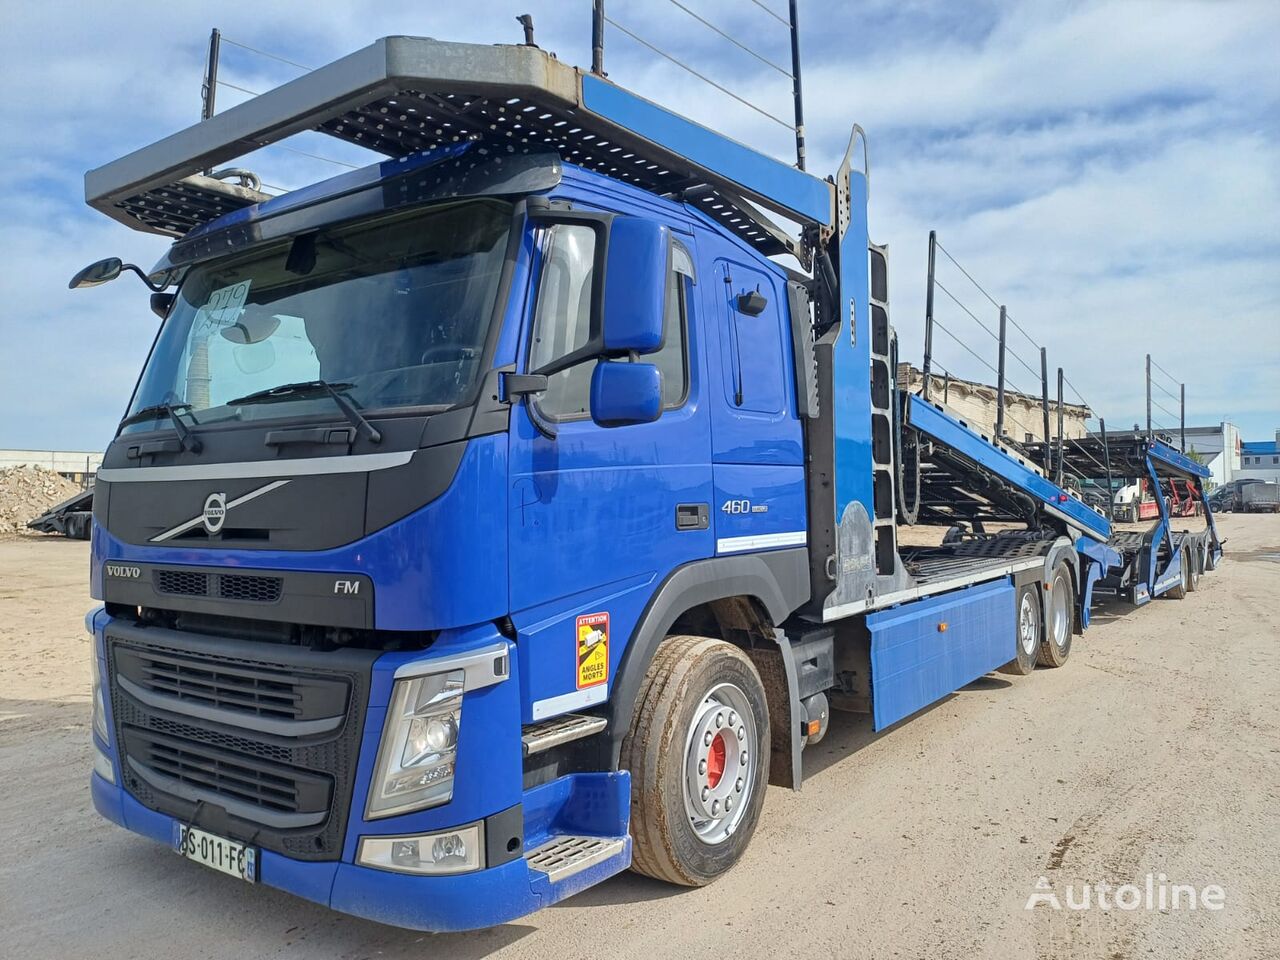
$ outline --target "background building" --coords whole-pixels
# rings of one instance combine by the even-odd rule
[[[94,477],[102,462],[102,452],[41,450],[0,450],[0,469],[25,466],[38,467],[56,472],[65,478],[86,485]]]
[[[930,398],[944,404],[974,428],[989,437],[994,436],[997,404],[997,388],[992,385],[930,374]],[[1043,414],[1040,397],[1005,390],[1004,433],[1016,443],[1044,440]],[[1088,421],[1094,415],[1086,405],[1063,403],[1063,438],[1084,438],[1089,432]],[[920,392],[923,382],[922,372],[909,364],[901,363],[898,367],[898,383],[916,393]],[[1057,436],[1056,400],[1052,397],[1049,433],[1051,439]]]
[[[1238,428],[1227,420],[1215,426],[1186,427],[1186,443],[1188,452],[1198,453],[1212,473],[1211,479],[1214,486],[1224,484],[1239,478],[1242,459],[1242,441]]]
[[[1276,430],[1275,440],[1260,442],[1246,442],[1242,444],[1240,478],[1259,479],[1273,481],[1280,481],[1280,430]]]

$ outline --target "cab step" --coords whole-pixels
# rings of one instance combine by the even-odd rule
[[[550,749],[559,745],[588,737],[605,729],[607,721],[606,717],[568,713],[524,727],[522,731],[523,755],[527,757]]]
[[[545,874],[552,884],[556,884],[580,872],[605,861],[623,852],[627,842],[627,837],[606,837],[582,835],[560,835],[552,838],[524,855],[529,868]]]

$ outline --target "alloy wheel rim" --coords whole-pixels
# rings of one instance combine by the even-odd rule
[[[758,770],[756,721],[746,694],[734,684],[723,682],[708,692],[696,709],[686,737],[684,761],[683,796],[686,815],[695,834],[704,844],[715,845],[724,842],[738,829],[745,814]]]
[[[1019,615],[1019,635],[1022,649],[1026,655],[1034,654],[1038,641],[1038,627],[1036,621],[1036,611],[1031,592],[1027,592],[1023,596],[1020,606]]]
[[[1064,646],[1067,638],[1068,620],[1068,608],[1067,585],[1065,579],[1060,576],[1054,580],[1051,602],[1051,616],[1053,631],[1053,641],[1058,648]]]

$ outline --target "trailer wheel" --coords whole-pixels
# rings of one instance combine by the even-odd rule
[[[695,636],[672,636],[660,646],[642,684],[632,724],[622,744],[620,765],[631,772],[633,871],[684,886],[704,886],[730,869],[743,854],[757,825],[768,780],[770,733],[765,691],[754,664],[741,650],[720,640]]]
[[[1058,563],[1050,579],[1050,587],[1045,599],[1047,607],[1047,632],[1040,645],[1037,658],[1040,665],[1051,667],[1060,667],[1066,662],[1070,654],[1074,622],[1074,589],[1071,575],[1065,563]]]
[[[1187,550],[1185,556],[1188,568],[1187,592],[1194,592],[1198,589],[1202,568],[1202,563],[1204,554],[1202,549]]]
[[[1213,545],[1206,539],[1204,561],[1204,568],[1207,572],[1216,570],[1219,561],[1214,551]]]
[[[1025,676],[1033,672],[1037,663],[1039,649],[1044,640],[1044,620],[1041,610],[1039,584],[1032,582],[1018,588],[1015,608],[1016,612],[1015,631],[1016,655],[1014,660],[999,668],[1000,673]]]
[[[1191,569],[1191,559],[1188,551],[1181,549],[1180,578],[1176,586],[1167,591],[1166,596],[1171,599],[1178,600],[1184,599],[1190,590],[1195,588],[1190,586]]]

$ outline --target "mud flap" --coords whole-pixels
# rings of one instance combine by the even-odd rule
[[[772,785],[800,789],[802,778],[799,708],[794,661],[787,637],[778,630],[778,648],[752,648],[745,651],[756,666],[765,690],[772,736],[768,782]]]

